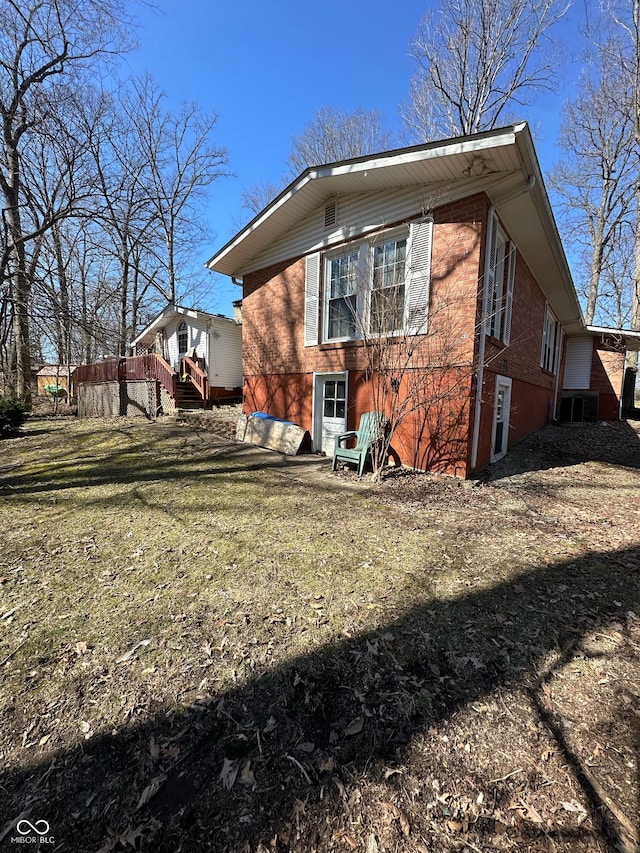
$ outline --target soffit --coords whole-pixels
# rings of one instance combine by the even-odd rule
[[[435,185],[458,191],[464,185],[469,193],[493,184],[503,175],[517,172],[522,168],[514,147],[515,128],[429,145],[395,151],[307,170],[205,264],[213,271],[239,277],[247,270],[258,267],[260,254],[290,229],[321,208],[329,198],[361,193],[371,193],[414,186]]]

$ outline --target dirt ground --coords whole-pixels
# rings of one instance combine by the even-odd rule
[[[284,465],[276,454],[253,454],[223,438],[186,428],[118,421],[99,425],[69,420],[31,420],[20,438],[2,443],[0,483],[0,850],[16,849],[18,829],[49,827],[50,838],[29,845],[49,850],[265,853],[340,851],[528,851],[532,852],[640,851],[640,421],[545,429],[525,440],[475,482],[395,471],[382,484],[356,483],[349,472],[304,477],[304,466]]]

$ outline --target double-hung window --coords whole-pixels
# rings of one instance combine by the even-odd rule
[[[186,323],[183,319],[179,324],[177,329],[178,351],[180,356],[186,355],[188,348],[188,328]]]
[[[426,333],[427,327],[433,221],[426,218],[322,254],[318,252],[307,256],[305,262],[304,346],[314,346],[322,342],[341,342],[366,339],[371,336],[406,334],[414,335]]]
[[[352,339],[357,336],[359,273],[359,251],[351,251],[348,253],[328,258],[326,267],[327,277],[327,317],[326,336],[327,340],[339,340]]]
[[[403,236],[373,245],[372,253],[372,284],[369,319],[369,330],[372,335],[391,334],[404,328],[406,263],[407,251],[407,237]]]
[[[486,334],[508,345],[510,341],[513,295],[515,275],[516,250],[513,243],[508,241],[494,213],[489,219],[488,230],[485,309],[485,326]]]

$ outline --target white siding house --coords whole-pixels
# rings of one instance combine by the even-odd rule
[[[132,341],[134,355],[145,355],[154,353],[162,358],[179,377],[184,377],[187,372],[184,359],[195,361],[206,374],[209,390],[209,400],[242,395],[242,327],[236,320],[220,315],[170,304]]]

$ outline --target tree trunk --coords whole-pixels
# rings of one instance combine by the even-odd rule
[[[18,203],[17,193],[11,192],[10,208],[5,211],[8,228],[10,263],[11,268],[10,289],[13,302],[13,333],[16,352],[16,378],[15,391],[29,406],[31,401],[31,371],[28,306],[29,308],[30,288],[26,270],[26,262]]]
[[[640,331],[640,175],[636,185],[636,214],[634,256],[633,288],[631,312],[631,329],[635,331]],[[638,351],[630,351],[628,354],[628,365],[636,370],[638,366]]]

